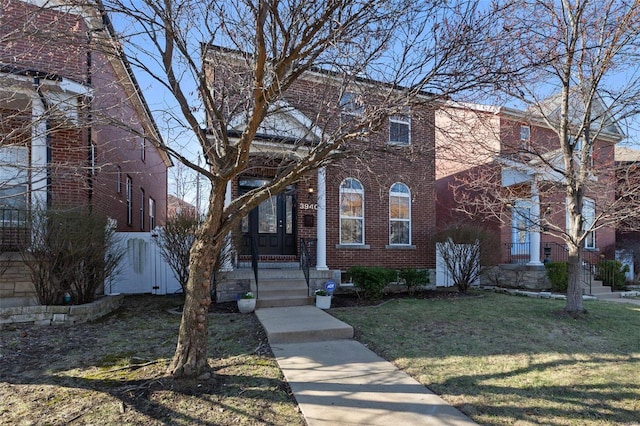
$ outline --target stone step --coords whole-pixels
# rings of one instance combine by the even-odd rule
[[[277,307],[298,306],[313,305],[315,301],[314,297],[308,297],[305,295],[301,297],[299,296],[280,296],[269,297],[265,297],[261,296],[256,302],[256,308],[272,308]]]
[[[607,286],[600,285],[596,285],[592,284],[590,287],[586,284],[583,288],[585,294],[597,295],[601,295],[610,294],[612,293],[611,287]]]
[[[314,306],[293,306],[289,307],[261,308],[256,310],[256,315],[264,326],[270,344],[294,343],[352,339],[354,334],[353,327],[335,318]]]

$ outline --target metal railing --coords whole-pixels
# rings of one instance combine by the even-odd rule
[[[311,254],[311,246],[315,247],[315,240],[306,240],[302,237],[300,240],[300,266],[303,271],[308,290],[308,296],[310,296],[310,270],[311,266],[315,266],[315,258]]]
[[[258,249],[257,238],[251,236],[251,263],[254,274],[255,281],[256,285],[256,296],[255,294],[256,300],[259,296],[259,292],[258,271],[258,264],[259,254]]]
[[[31,213],[27,210],[21,210],[6,208],[0,208],[0,251],[19,251],[29,245],[31,241]]]
[[[614,273],[612,268],[601,268],[602,262],[606,258],[600,252],[586,249],[582,249],[581,255],[582,257],[583,281],[589,288],[589,294],[591,294],[591,287],[594,279],[599,280],[608,285],[614,281]],[[541,245],[540,259],[545,263],[556,262],[568,262],[568,248],[564,245],[554,242],[548,242]],[[528,262],[530,257],[529,243],[508,243],[504,245],[507,262],[513,264],[523,264]]]

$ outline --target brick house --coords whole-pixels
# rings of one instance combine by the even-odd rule
[[[565,194],[560,171],[564,168],[556,134],[545,122],[530,112],[501,107],[449,103],[436,113],[436,188],[438,229],[443,229],[452,224],[471,221],[493,231],[499,236],[502,250],[495,258],[495,263],[508,270],[513,265],[533,271],[540,270],[545,260],[559,260],[565,250],[562,240],[544,231],[564,232],[567,225]],[[614,121],[605,122],[589,156],[596,178],[590,180],[585,195],[585,206],[583,212],[587,221],[594,220],[600,207],[613,203],[615,195],[614,148],[624,135]],[[600,260],[601,255],[612,256],[615,244],[615,229],[603,226],[587,235],[583,253],[586,259]],[[530,273],[530,282],[517,285],[543,289],[547,284],[543,273]],[[466,213],[460,213],[462,204]]]
[[[160,140],[158,130],[128,64],[116,56],[104,54],[103,47],[112,48],[115,44],[113,32],[108,20],[92,11],[60,6],[51,2],[6,0],[2,2],[0,57],[1,124],[0,171],[0,201],[4,227],[0,242],[4,252],[12,250],[29,239],[28,227],[17,233],[6,228],[25,222],[22,216],[37,206],[60,208],[86,206],[113,219],[119,232],[149,231],[166,220],[167,170],[171,163],[167,155],[151,144],[150,139]],[[29,295],[31,290],[26,275],[11,268],[1,279],[0,298],[4,299]]]
[[[360,155],[347,157],[311,173],[254,209],[243,221],[233,240],[238,256],[237,265],[226,264],[225,269],[237,269],[218,276],[218,300],[228,300],[244,289],[252,274],[244,276],[245,287],[241,286],[241,270],[249,265],[252,241],[256,241],[260,265],[267,277],[279,265],[297,267],[305,245],[311,248],[317,287],[327,279],[341,280],[341,273],[352,266],[379,266],[391,268],[435,268],[435,255],[432,237],[435,230],[434,176],[434,111],[428,105],[429,96],[423,93],[421,100],[401,114],[386,119],[379,130],[353,144]],[[382,84],[374,81],[356,81],[345,90],[340,79],[328,72],[314,71],[303,75],[287,90],[277,107],[279,112],[267,117],[254,142],[256,152],[245,172],[228,187],[228,198],[265,184],[273,176],[265,164],[270,155],[279,150],[294,149],[293,141],[313,143],[361,112],[367,102],[378,102],[376,95]],[[242,133],[241,124],[230,130],[230,135]],[[214,80],[213,84],[225,84],[224,79]],[[260,295],[266,295],[266,291],[261,286]]]

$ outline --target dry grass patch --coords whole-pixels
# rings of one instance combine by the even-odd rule
[[[180,304],[180,298],[159,296],[126,297],[124,306],[113,314],[97,322],[70,327],[14,327],[0,330],[0,424],[35,425],[97,424],[106,425],[158,425],[162,424],[243,425],[280,424],[305,425],[304,421],[269,348],[261,326],[254,315],[215,313],[210,316],[210,364],[216,374],[209,380],[175,380],[164,373],[175,348],[180,316],[168,313],[169,309]]]
[[[613,303],[591,302],[586,305],[590,313],[577,320],[556,313],[562,310],[565,302],[483,293],[478,296],[451,300],[397,300],[378,307],[333,309],[331,313],[355,327],[360,340],[483,425],[532,424],[575,425],[604,425],[637,424],[640,418],[640,311],[638,306]]]

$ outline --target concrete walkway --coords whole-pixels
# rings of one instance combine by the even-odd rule
[[[272,350],[309,426],[346,425],[476,425],[470,419],[418,382],[353,339],[353,328],[314,306],[257,309],[256,314],[266,331]]]

